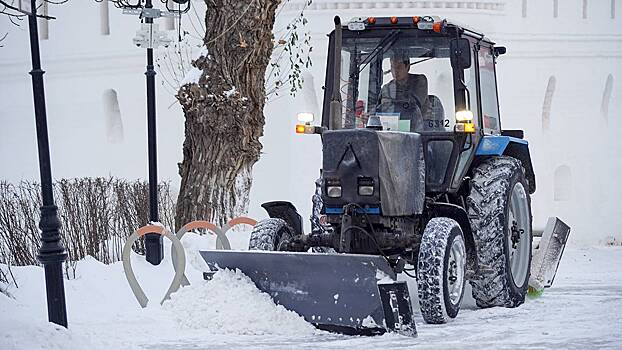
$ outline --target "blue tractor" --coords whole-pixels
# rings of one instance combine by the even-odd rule
[[[401,273],[415,278],[421,313],[426,323],[443,323],[457,316],[467,282],[471,284],[473,297],[479,307],[516,307],[524,303],[530,276],[532,245],[532,219],[530,196],[537,189],[527,141],[523,137],[523,130],[503,130],[499,113],[495,65],[498,57],[507,51],[476,31],[432,16],[380,18],[356,18],[344,25],[335,17],[335,29],[330,35],[321,126],[315,126],[305,114],[296,132],[321,135],[323,146],[323,164],[313,200],[312,232],[304,233],[301,217],[290,202],[270,202],[263,205],[271,217],[257,223],[251,235],[250,252],[201,252],[210,266],[238,268],[249,275],[261,289],[271,294],[277,302],[297,312],[319,328],[348,333],[371,334],[392,330],[413,335],[415,330],[407,284],[395,278]]]

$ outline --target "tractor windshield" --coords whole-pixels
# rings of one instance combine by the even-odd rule
[[[421,132],[440,132],[453,131],[455,111],[453,81],[453,73],[450,61],[449,38],[440,36],[428,37],[419,36],[415,37],[398,32],[392,32],[384,36],[374,37],[344,37],[342,47],[340,88],[342,103],[341,128],[364,128],[370,116],[377,115],[386,130]]]

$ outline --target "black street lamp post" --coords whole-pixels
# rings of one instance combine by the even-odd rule
[[[41,216],[39,226],[42,232],[41,237],[41,245],[38,256],[39,261],[44,265],[45,274],[48,316],[49,321],[67,328],[67,320],[62,263],[66,260],[67,255],[60,239],[59,229],[60,225],[54,200],[53,193],[47,123],[43,76],[45,72],[41,69],[36,10],[36,0],[31,0],[32,11],[28,16],[31,51],[32,67],[31,75],[32,79],[36,126],[41,184],[42,199]]]
[[[158,205],[158,190],[157,159],[156,106],[155,79],[156,73],[154,69],[153,54],[153,47],[147,47],[147,69],[145,73],[146,77],[147,91],[148,147],[149,189],[149,202],[150,222],[159,222]],[[145,236],[145,248],[146,260],[152,264],[157,266],[163,259],[163,250],[162,235],[151,233]],[[146,0],[145,9],[153,9],[152,0]],[[153,18],[147,17],[144,22],[148,24],[153,24]]]
[[[190,5],[189,0],[171,0],[179,5],[177,10],[169,8],[168,0],[166,8],[169,11],[162,11],[153,7],[152,0],[139,0],[133,5],[127,3],[121,6],[125,14],[138,15],[146,25],[138,32],[134,42],[138,47],[145,47],[147,51],[147,69],[145,73],[146,77],[147,97],[147,125],[148,147],[149,193],[149,204],[150,222],[159,222],[158,205],[157,147],[155,75],[153,52],[153,48],[162,45],[167,46],[170,41],[163,33],[159,32],[154,24],[154,19],[162,17],[173,17],[188,12]],[[156,266],[163,260],[164,254],[161,234],[147,233],[145,237],[146,260]],[[181,5],[186,5],[182,10]]]

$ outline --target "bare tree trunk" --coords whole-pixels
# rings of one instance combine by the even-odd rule
[[[263,135],[264,118],[263,111],[265,99],[264,77],[273,47],[272,34],[276,9],[281,0],[205,0],[207,5],[205,46],[209,52],[192,63],[202,72],[199,82],[182,86],[177,95],[185,115],[185,139],[183,147],[183,161],[178,165],[182,180],[176,210],[176,228],[193,220],[209,220],[221,225],[231,218],[248,210],[248,197],[252,180],[252,167],[259,158],[262,146],[258,138]]]

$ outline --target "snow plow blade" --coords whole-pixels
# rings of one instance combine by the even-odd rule
[[[250,251],[235,251],[209,250],[199,252],[212,271],[204,274],[207,280],[219,269],[238,269],[250,278],[260,290],[270,295],[276,303],[299,314],[308,322],[320,329],[346,334],[369,335],[381,334],[390,331],[410,336],[417,336],[408,289],[406,283],[395,281],[396,275],[383,257],[367,255]]]
[[[531,271],[531,276],[529,282],[529,292],[533,295],[538,295],[546,288],[550,287],[553,283],[571,228],[557,217],[549,217],[538,246],[533,252]]]

